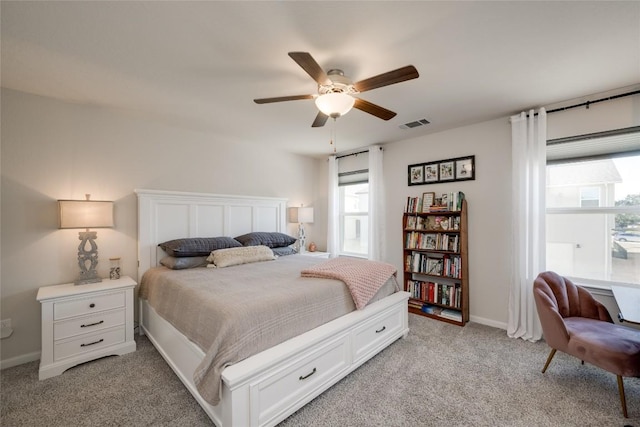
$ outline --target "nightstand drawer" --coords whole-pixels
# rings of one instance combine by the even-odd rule
[[[54,344],[54,360],[56,361],[89,352],[120,343],[125,341],[125,327],[119,327],[109,330],[101,331],[91,334],[86,334],[70,340],[59,341]]]
[[[54,303],[54,320],[58,320],[76,316],[91,314],[96,312],[119,308],[125,306],[125,292],[122,291],[99,295],[91,295],[83,298]]]
[[[58,322],[54,324],[54,340],[58,340],[82,334],[90,333],[100,330],[123,325],[125,324],[125,312],[123,308],[117,310],[104,312],[89,316],[62,321]]]

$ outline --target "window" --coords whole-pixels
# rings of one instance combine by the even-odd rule
[[[640,128],[624,130],[547,142],[546,236],[547,246],[546,268],[590,284],[607,286],[613,283],[628,283],[640,286],[640,167]]]
[[[359,183],[357,184],[348,184],[340,186],[339,190],[340,198],[340,254],[363,257],[367,257],[368,253],[368,205],[369,183]]]
[[[580,188],[580,207],[596,207],[600,206],[600,188],[598,187],[588,186],[590,187],[584,187]]]
[[[369,200],[368,151],[355,154],[339,157],[338,170],[339,200],[339,255],[362,257],[368,257],[369,247],[368,231],[369,227]]]

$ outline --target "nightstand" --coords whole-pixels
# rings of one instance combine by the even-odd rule
[[[135,351],[133,315],[133,294],[136,283],[131,277],[124,276],[116,280],[105,280],[101,282],[84,285],[65,284],[41,287],[38,292],[37,299],[41,304],[42,328],[42,349],[39,373],[40,380],[59,375],[72,366],[109,355],[121,355]]]
[[[315,257],[322,258],[329,258],[330,253],[326,252],[317,251],[311,252],[307,251],[301,254],[302,255]]]

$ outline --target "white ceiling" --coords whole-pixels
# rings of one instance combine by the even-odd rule
[[[252,99],[315,93],[317,84],[286,54],[290,51],[308,51],[324,69],[339,68],[355,81],[411,64],[419,70],[420,78],[359,94],[362,98],[399,113],[388,122],[354,109],[334,124],[338,151],[406,139],[463,125],[506,116],[519,111],[640,83],[640,1],[498,2],[287,2],[15,2],[1,1],[1,81],[3,87],[71,102],[107,108],[211,134],[230,143],[254,142],[306,155],[321,156],[330,152],[331,119],[324,128],[310,128],[318,110],[310,99],[257,106]],[[409,130],[399,129],[400,124],[424,118],[432,124]]]

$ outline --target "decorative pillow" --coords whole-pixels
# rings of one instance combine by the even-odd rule
[[[161,248],[170,256],[179,257],[188,257],[207,256],[213,251],[226,248],[241,247],[242,244],[230,237],[213,237],[211,238],[187,238],[177,239],[165,242],[158,245]]]
[[[210,263],[207,267],[215,267],[219,268],[242,264],[249,263],[272,260],[276,259],[276,258],[271,249],[265,246],[247,246],[249,247],[244,247],[224,249],[213,251],[206,260]]]
[[[244,246],[252,246],[263,245],[271,248],[286,247],[296,242],[296,239],[286,234],[275,232],[253,232],[234,238]]]
[[[161,259],[160,264],[168,268],[175,270],[187,269],[191,268],[202,267],[206,266],[208,262],[206,257],[179,257],[167,256]]]
[[[292,247],[286,246],[287,247],[283,247],[271,248],[273,252],[276,256],[283,256],[295,254],[297,253],[296,249]]]

